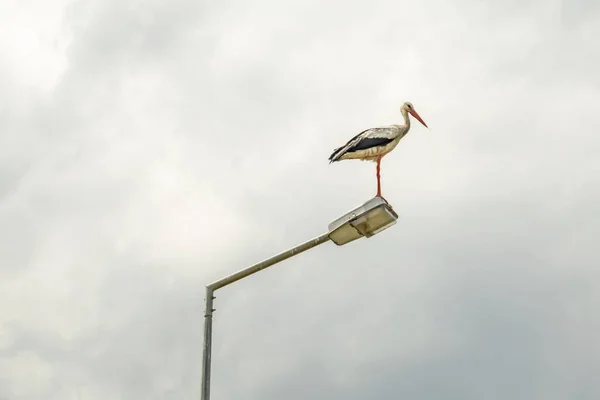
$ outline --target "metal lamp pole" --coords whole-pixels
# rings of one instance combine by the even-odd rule
[[[203,352],[202,394],[201,400],[209,400],[210,396],[210,376],[211,358],[212,336],[212,320],[214,291],[269,267],[291,257],[331,240],[328,232],[313,239],[285,251],[231,275],[210,284],[206,287],[204,339]]]
[[[301,244],[210,284],[206,286],[205,313],[202,374],[201,400],[210,400],[210,392],[211,359],[212,339],[212,324],[214,292],[219,289],[312,248],[331,240],[338,246],[344,245],[361,237],[370,237],[395,224],[398,217],[389,204],[379,197],[375,197],[329,224],[329,231]]]

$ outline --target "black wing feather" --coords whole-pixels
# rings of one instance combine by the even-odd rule
[[[387,138],[365,138],[347,150],[348,153],[356,151],[363,150],[375,147],[387,145],[389,143],[393,141],[393,139]]]
[[[330,163],[336,161],[337,161],[337,153],[346,146],[369,129],[367,129],[360,132],[347,141],[344,145],[334,149],[332,153],[329,158]]]

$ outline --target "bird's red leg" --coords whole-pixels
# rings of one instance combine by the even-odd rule
[[[380,175],[380,171],[381,157],[380,155],[377,159],[376,175],[377,177],[377,195],[375,196],[381,197],[381,190]]]
[[[389,204],[389,202],[381,195],[381,191],[380,172],[380,168],[382,156],[379,156],[377,159],[376,175],[377,177],[377,195],[375,196],[382,198],[385,202]]]

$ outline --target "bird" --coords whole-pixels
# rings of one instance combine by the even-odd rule
[[[335,148],[329,158],[329,164],[345,160],[356,159],[364,161],[371,161],[376,162],[377,192],[376,197],[379,197],[388,202],[382,195],[381,190],[380,171],[382,158],[393,150],[397,146],[399,142],[408,132],[410,128],[410,124],[409,113],[428,129],[427,125],[416,111],[412,103],[407,101],[399,108],[404,119],[404,125],[395,124],[386,126],[370,128],[359,133],[342,146]]]

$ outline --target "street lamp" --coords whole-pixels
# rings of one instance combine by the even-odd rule
[[[329,224],[328,231],[312,239],[251,266],[207,285],[206,290],[203,356],[202,375],[201,400],[210,400],[210,380],[212,337],[212,323],[214,292],[219,289],[312,248],[330,240],[340,247],[361,237],[370,237],[394,225],[398,217],[389,204],[380,197],[375,197]]]

